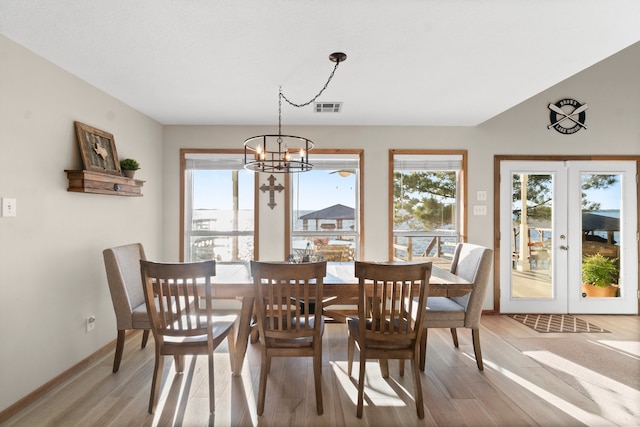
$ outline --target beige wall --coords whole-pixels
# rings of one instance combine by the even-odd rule
[[[18,217],[0,219],[0,332],[3,338],[0,353],[0,411],[116,338],[115,323],[100,252],[107,247],[135,241],[143,242],[151,259],[177,260],[179,251],[179,148],[239,148],[246,137],[275,130],[275,126],[265,127],[205,126],[163,126],[0,36],[0,197],[17,197]],[[365,258],[372,260],[387,259],[387,155],[389,148],[466,149],[469,153],[469,205],[478,204],[474,197],[478,190],[488,191],[488,216],[469,216],[468,241],[493,246],[493,156],[497,154],[640,154],[640,43],[545,91],[476,128],[390,127],[303,127],[285,126],[287,133],[309,136],[321,148],[364,148],[365,157]],[[146,181],[142,198],[134,198],[68,193],[63,170],[82,167],[73,131],[74,119],[114,134],[119,156],[135,157],[143,164],[138,176]],[[548,129],[548,104],[567,96],[589,104],[586,129],[568,137]],[[283,224],[262,224],[261,253],[284,253]],[[84,333],[84,319],[94,313],[98,320],[96,331]],[[264,222],[275,222],[283,214],[275,209]],[[493,295],[489,294],[484,307],[491,308]],[[276,199],[278,210],[284,206],[281,199]]]
[[[161,156],[162,126],[156,122],[8,40],[0,35],[0,196],[17,198],[17,217],[0,219],[0,410],[4,409],[91,354],[115,338],[115,319],[105,275],[101,251],[107,247],[137,241],[144,242],[151,257],[161,255],[162,233],[160,212],[162,191]],[[83,169],[74,131],[74,121],[79,121],[113,134],[119,156],[138,158],[142,166],[138,177],[146,181],[141,198],[121,197],[67,192],[66,169]],[[89,314],[95,314],[97,321],[96,329],[87,334],[83,324]]]
[[[364,259],[373,260],[386,260],[388,256],[387,230],[388,156],[388,149],[468,149],[468,205],[487,204],[488,216],[468,216],[468,241],[492,247],[494,234],[493,221],[493,155],[584,155],[593,154],[640,155],[640,78],[637,72],[640,66],[640,42],[624,51],[533,97],[500,115],[476,127],[394,127],[284,126],[283,133],[306,136],[322,148],[364,148],[364,167],[365,187],[364,199],[365,225]],[[275,124],[271,127],[204,126],[166,126],[164,134],[164,167],[169,178],[165,182],[165,212],[171,213],[164,218],[165,242],[165,258],[177,259],[179,249],[178,192],[179,188],[177,176],[179,148],[240,148],[246,137],[275,131]],[[549,112],[547,105],[564,98],[573,98],[588,105],[586,124],[589,129],[565,136],[549,128]],[[262,194],[261,212],[268,211],[269,218],[261,218],[260,257],[284,256],[283,225],[276,218],[283,218],[284,196],[283,192],[275,194],[277,206],[273,211],[265,208],[268,195]],[[490,286],[484,309],[493,309],[493,290]],[[488,202],[478,202],[474,197],[479,190],[487,191]],[[261,183],[267,183],[262,175]]]

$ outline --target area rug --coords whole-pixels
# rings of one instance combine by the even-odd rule
[[[571,315],[557,314],[513,314],[507,316],[541,333],[608,333],[610,332],[598,326]]]

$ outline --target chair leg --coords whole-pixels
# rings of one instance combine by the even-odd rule
[[[348,372],[348,376],[351,377],[352,371],[352,365],[354,356],[355,346],[355,341],[351,335],[349,335],[348,340],[348,364],[347,368]]]
[[[477,365],[479,370],[483,370],[483,363],[481,350],[480,341],[479,329],[472,329],[472,338],[474,349]]]
[[[215,411],[215,394],[214,383],[215,385],[214,376],[214,356],[212,352],[208,354],[208,370],[209,392],[209,398],[210,414],[213,414]]]
[[[268,357],[266,363],[266,370],[267,376],[270,372],[272,358],[270,357]]]
[[[175,369],[177,373],[183,373],[184,371],[184,356],[180,355],[174,355],[174,357]]]
[[[386,379],[387,378],[389,378],[389,364],[388,359],[379,359],[379,364],[381,372],[381,376]]]
[[[263,414],[265,401],[267,380],[268,372],[270,363],[269,357],[263,349],[261,360],[260,376],[259,385],[258,402],[257,411],[257,415],[261,416]]]
[[[241,364],[236,360],[236,342],[237,330],[238,326],[236,321],[232,327],[227,337],[227,341],[229,353],[230,363],[231,369],[234,376],[240,375],[241,370],[243,366],[237,366]]]
[[[159,396],[160,386],[162,376],[164,357],[160,354],[159,349],[156,348],[155,362],[154,366],[154,370],[151,388],[149,404],[148,412],[152,414],[154,412],[156,405],[156,396]]]
[[[141,349],[143,349],[146,347],[150,333],[150,331],[149,329],[145,329],[143,333],[142,341],[141,345]]]
[[[399,374],[402,378],[404,376],[405,368],[405,360],[403,359],[399,359]]]
[[[428,333],[427,335],[428,329],[424,327],[422,334],[420,345],[420,356],[419,367],[420,371],[424,372],[425,371],[426,359],[427,339]]]
[[[451,328],[451,333],[454,345],[457,349],[459,346],[457,332],[456,328]]]
[[[418,354],[414,354],[414,358],[411,360],[411,364],[412,370],[414,374],[415,392],[415,399],[418,419],[424,419],[424,409],[423,396],[421,384],[420,372],[417,368],[418,363],[417,362]]]
[[[323,412],[323,407],[322,388],[321,384],[322,380],[321,373],[322,375],[322,349],[321,345],[317,345],[315,353],[316,353],[313,358],[314,377],[316,398],[317,414],[322,416]]]
[[[126,331],[124,330],[118,330],[117,334],[116,347],[115,355],[114,359],[113,368],[113,373],[118,372],[122,357],[124,347]]]
[[[364,384],[365,375],[366,359],[366,354],[363,354],[362,347],[360,350],[359,373],[358,387],[357,408],[357,417],[362,419],[363,409]]]

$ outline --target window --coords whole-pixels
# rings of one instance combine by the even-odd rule
[[[352,261],[357,258],[360,252],[361,231],[360,206],[360,169],[362,150],[331,152],[325,149],[319,153],[315,149],[310,159],[314,167],[310,172],[291,174],[290,241],[290,253],[295,257],[302,257],[309,252],[321,254],[327,262],[341,262]]]
[[[455,245],[463,235],[462,228],[462,187],[464,167],[466,163],[466,152],[431,153],[427,151],[410,151],[390,150],[390,163],[393,168],[390,189],[390,225],[392,241],[390,247],[390,259],[396,261],[409,261],[428,258],[441,258],[450,261]]]
[[[205,152],[188,152],[182,151],[184,202],[183,219],[183,253],[180,257],[188,262],[214,259],[219,262],[245,262],[254,258],[255,212],[254,203],[255,176],[253,172],[247,171],[243,168],[241,152],[229,150],[223,151],[209,150]]]

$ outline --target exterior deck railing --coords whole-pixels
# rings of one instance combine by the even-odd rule
[[[458,240],[457,236],[453,235],[444,235],[440,233],[436,235],[422,234],[405,234],[395,234],[393,242],[393,261],[414,261],[429,260],[441,264],[445,264],[450,263],[453,255],[454,248]]]

